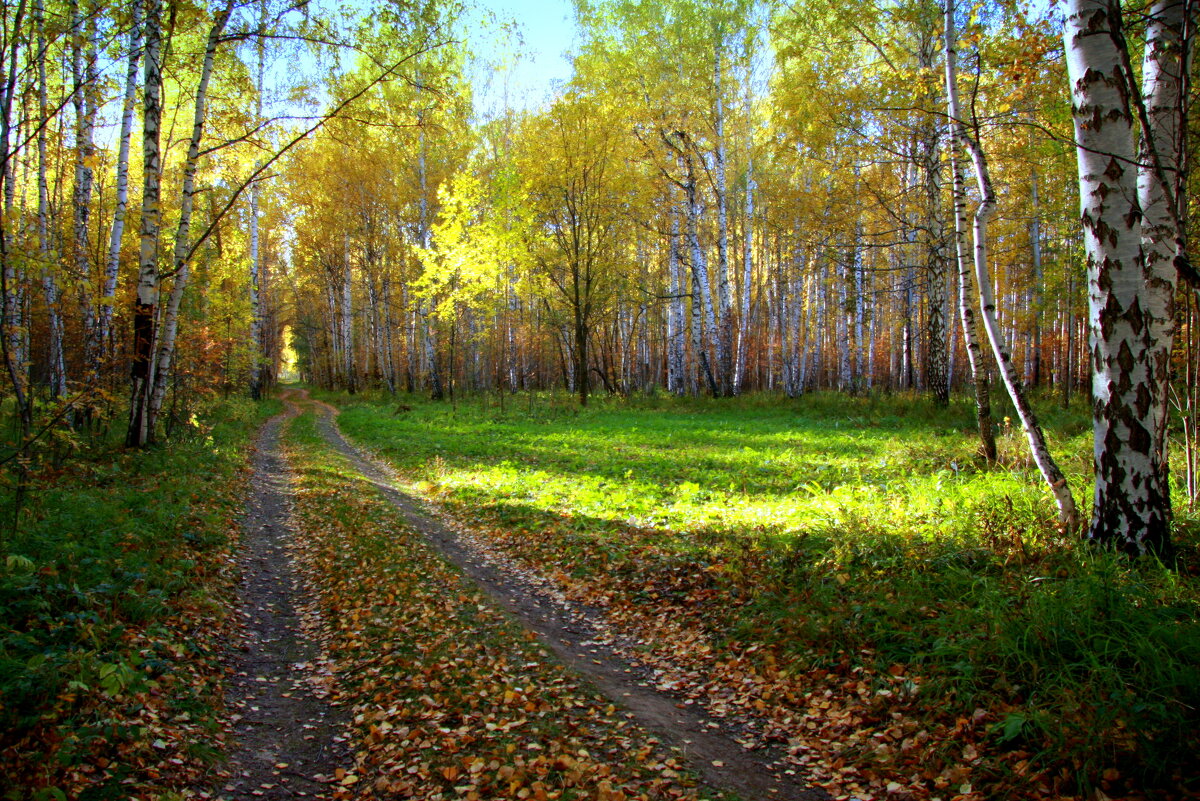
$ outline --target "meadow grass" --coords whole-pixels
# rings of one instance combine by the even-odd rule
[[[971,408],[963,401],[941,410],[921,398],[904,396],[707,399],[603,399],[584,410],[553,396],[510,398],[502,411],[494,398],[462,398],[453,406],[404,399],[408,412],[386,397],[325,395],[343,407],[342,431],[396,465],[412,488],[436,497],[460,515],[492,525],[538,533],[525,547],[528,558],[557,561],[582,578],[624,573],[645,578],[657,571],[690,571],[734,587],[741,602],[715,612],[711,623],[729,641],[767,642],[789,656],[797,669],[838,665],[849,654],[885,667],[896,662],[916,667],[927,678],[921,692],[928,710],[956,713],[990,709],[995,747],[1027,749],[1041,765],[1067,765],[1085,788],[1113,769],[1139,786],[1196,787],[1195,757],[1200,720],[1200,594],[1197,590],[1195,516],[1184,507],[1177,512],[1178,562],[1169,566],[1096,551],[1057,531],[1052,500],[1028,459],[1022,433],[1001,419],[1001,466],[989,468],[976,458]],[[1042,417],[1052,447],[1084,508],[1090,498],[1090,425],[1083,407],[1064,411],[1047,403]]]

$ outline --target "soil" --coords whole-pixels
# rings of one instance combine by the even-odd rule
[[[337,767],[350,768],[351,758],[343,734],[345,714],[327,699],[333,675],[321,658],[315,635],[315,623],[306,611],[307,595],[288,550],[294,530],[291,524],[290,472],[280,449],[281,427],[299,411],[285,394],[288,410],[266,422],[257,444],[239,560],[242,576],[239,592],[242,639],[230,657],[231,680],[225,700],[233,714],[233,735],[227,780],[218,796],[227,800],[321,798]]]
[[[561,661],[591,681],[610,700],[627,711],[643,727],[681,751],[704,782],[712,788],[732,791],[744,799],[783,799],[806,801],[830,798],[825,791],[802,782],[771,750],[748,751],[736,742],[738,733],[727,720],[712,718],[697,708],[656,689],[648,669],[626,659],[605,626],[602,611],[573,602],[554,591],[547,580],[524,570],[465,531],[457,531],[420,502],[396,488],[394,473],[384,464],[349,443],[336,426],[337,408],[319,401],[311,401],[323,411],[318,417],[321,434],[406,517],[407,522],[485,591],[498,604],[534,633]]]

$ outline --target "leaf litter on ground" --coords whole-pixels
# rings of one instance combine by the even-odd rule
[[[405,797],[427,799],[594,799],[612,801],[723,798],[699,785],[679,755],[671,753],[600,694],[554,660],[529,633],[492,605],[474,585],[442,559],[373,488],[346,468],[339,455],[320,442],[310,414],[293,422],[288,442],[295,477],[297,527],[303,532],[295,554],[316,595],[308,616],[320,621],[324,650],[335,666],[334,700],[351,709],[354,766],[332,777],[334,798]]]

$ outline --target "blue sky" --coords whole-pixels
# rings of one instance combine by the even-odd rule
[[[507,94],[507,105],[516,108],[534,108],[545,104],[555,83],[567,80],[571,74],[571,63],[563,54],[572,49],[577,39],[573,6],[570,0],[480,0],[479,19],[467,25],[471,48],[494,67],[495,73],[482,66],[475,78],[477,111],[484,114],[502,108]]]

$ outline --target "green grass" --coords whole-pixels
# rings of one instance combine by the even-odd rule
[[[13,492],[0,496],[0,517],[5,527],[0,565],[0,731],[9,798],[73,796],[86,786],[88,798],[127,797],[130,785],[156,781],[141,769],[186,748],[186,743],[150,742],[170,734],[156,730],[156,720],[179,719],[210,735],[216,731],[213,704],[219,702],[218,632],[223,623],[228,578],[229,533],[243,504],[241,477],[248,445],[261,420],[280,409],[278,402],[229,401],[209,406],[167,444],[139,452],[126,451],[114,441],[90,441],[62,465],[34,475],[14,533]]]
[[[397,413],[386,398],[328,397],[344,406],[341,429],[395,464],[413,487],[436,495],[458,513],[490,525],[530,532],[529,542],[515,545],[527,558],[560,562],[582,578],[629,577],[629,587],[675,570],[701,575],[732,591],[738,602],[710,615],[710,625],[727,641],[769,642],[801,667],[843,665],[846,653],[880,668],[898,662],[914,666],[927,678],[921,691],[927,711],[950,715],[987,708],[996,749],[1029,749],[1038,765],[1069,766],[1083,788],[1113,767],[1136,784],[1196,787],[1195,755],[1200,724],[1200,598],[1195,579],[1195,517],[1181,509],[1176,532],[1182,559],[1177,570],[1092,551],[1056,531],[1053,501],[1028,460],[1020,431],[1004,426],[1000,442],[1003,467],[988,469],[975,458],[970,407],[961,401],[942,411],[917,398],[816,395],[793,401],[779,399],[602,401],[585,410],[546,396],[498,408],[494,400],[470,399],[453,406],[405,400],[415,408]],[[1090,498],[1090,426],[1083,408],[1065,411],[1047,406],[1042,415],[1050,442],[1083,506]]]

